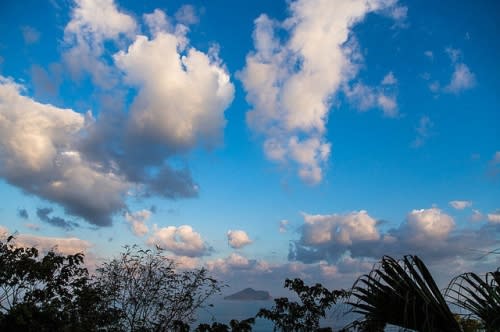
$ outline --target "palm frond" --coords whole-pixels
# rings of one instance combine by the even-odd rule
[[[446,298],[452,303],[466,310],[476,318],[481,321],[486,331],[500,331],[500,270],[487,273],[483,279],[478,275],[471,272],[462,274],[454,278],[450,283],[445,293]]]
[[[353,311],[364,315],[364,323],[374,323],[378,325],[389,324],[419,331],[460,331],[460,328],[431,274],[423,262],[416,256],[406,256],[400,261],[388,256],[384,256],[378,264],[369,274],[361,276],[355,283],[352,289],[351,299],[348,303],[354,307]]]

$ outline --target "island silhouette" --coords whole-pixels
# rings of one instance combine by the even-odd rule
[[[223,298],[226,300],[238,300],[242,301],[263,300],[268,300],[272,299],[272,298],[268,291],[259,290],[255,290],[252,288],[247,288],[240,291],[225,297]]]

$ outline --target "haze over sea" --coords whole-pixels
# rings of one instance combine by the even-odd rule
[[[203,323],[209,323],[216,322],[228,324],[233,319],[241,320],[253,317],[257,314],[260,308],[264,308],[271,309],[274,304],[274,300],[253,300],[249,301],[225,300],[222,298],[217,298],[213,301],[208,301],[215,306],[199,310],[196,325]],[[321,321],[321,327],[331,326],[335,330],[344,326],[350,322],[355,316],[351,314],[347,315],[343,315],[346,307],[343,305],[338,305],[328,312],[326,319]],[[260,319],[256,319],[253,331],[258,332],[268,332],[273,330],[273,324],[269,320]]]

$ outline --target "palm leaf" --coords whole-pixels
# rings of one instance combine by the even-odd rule
[[[353,311],[364,315],[363,324],[372,322],[390,324],[419,331],[461,331],[458,324],[433,278],[426,266],[417,256],[406,256],[400,261],[385,255],[378,264],[369,274],[361,276],[355,283],[352,289],[351,297],[348,303],[353,306]]]
[[[462,274],[456,277],[452,280],[447,288],[445,295],[450,302],[466,310],[476,318],[481,321],[486,331],[500,331],[500,271],[498,270],[495,272],[490,272],[486,274],[484,279],[472,272]]]

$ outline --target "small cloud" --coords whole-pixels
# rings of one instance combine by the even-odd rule
[[[133,213],[126,212],[125,217],[126,221],[130,224],[132,231],[135,235],[140,237],[143,236],[149,232],[149,228],[146,224],[146,222],[150,217],[152,213],[150,210],[140,210],[142,211],[137,211]]]
[[[451,48],[446,48],[445,52],[447,53],[454,67],[454,71],[449,84],[443,88],[444,92],[457,94],[463,91],[473,88],[476,84],[476,80],[475,76],[466,64],[462,62],[462,53],[460,50]]]
[[[428,50],[424,52],[424,54],[428,59],[432,60],[434,59],[434,55],[432,51],[430,50]]]
[[[445,51],[448,55],[453,63],[457,63],[461,58],[462,56],[462,52],[458,49],[454,49],[450,47],[449,47],[445,49]]]
[[[187,25],[191,25],[196,24],[199,22],[199,18],[193,5],[184,5],[175,13],[175,17],[178,22]]]
[[[288,231],[288,229],[289,221],[287,220],[281,220],[279,224],[279,231],[280,233],[284,233]]]
[[[397,80],[392,71],[390,71],[383,79],[381,82],[382,85],[392,85],[397,84],[398,81]]]
[[[435,81],[431,82],[428,86],[431,92],[436,93],[438,93],[440,90],[441,86],[439,82],[438,81]]]
[[[430,119],[429,117],[425,115],[421,117],[419,121],[419,125],[415,128],[417,135],[415,139],[412,143],[412,147],[417,148],[422,146],[426,141],[431,134],[430,131],[433,128],[434,124]]]
[[[451,205],[454,209],[461,210],[462,210],[468,207],[470,207],[472,206],[472,202],[471,201],[459,200],[449,201],[450,207]]]
[[[52,217],[48,215],[53,212],[53,208],[37,208],[37,212],[36,213],[39,219],[44,222],[56,227],[62,228],[66,230],[72,230],[80,226],[76,223],[56,216]]]
[[[30,45],[38,42],[40,38],[40,32],[34,28],[30,26],[23,26],[20,28],[22,33],[25,44]]]
[[[351,86],[345,86],[343,91],[351,104],[361,111],[366,111],[370,109],[377,108],[381,109],[384,115],[388,117],[396,117],[398,114],[398,107],[395,92],[390,89],[388,84],[382,84],[382,86],[374,87],[368,86],[359,82]],[[390,75],[387,81],[391,80]],[[387,77],[387,76],[381,81],[383,82]]]
[[[29,219],[29,215],[27,210],[23,208],[24,209],[19,209],[18,212],[18,216],[21,218],[26,220]]]
[[[445,93],[446,92],[457,94],[463,91],[470,89],[474,87],[476,83],[476,79],[474,73],[472,73],[468,66],[463,63],[459,63],[455,65],[455,69],[452,75],[451,81],[444,89]]]
[[[239,230],[231,230],[227,231],[228,243],[232,248],[237,249],[241,248],[252,243],[252,242],[245,231]]]
[[[498,210],[492,213],[489,213],[487,216],[488,221],[495,224],[500,224],[500,210]]]
[[[171,226],[160,228],[155,224],[153,227],[153,234],[147,241],[148,245],[156,245],[180,256],[197,257],[209,254],[211,250],[205,243],[199,233],[194,231],[192,227],[188,225],[182,225],[178,227]]]

